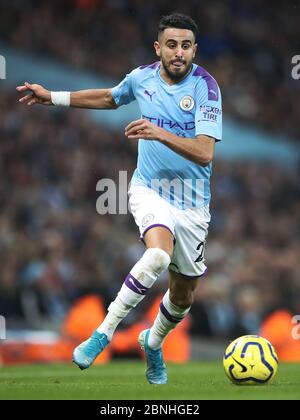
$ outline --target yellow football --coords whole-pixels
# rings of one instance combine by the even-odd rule
[[[273,380],[278,370],[278,359],[274,348],[270,342],[264,338],[259,336],[250,335],[246,336],[242,336],[231,343],[226,350],[223,360],[223,363],[226,374],[233,383],[239,385],[257,385],[266,384]]]

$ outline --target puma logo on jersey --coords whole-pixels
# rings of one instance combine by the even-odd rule
[[[144,94],[150,97],[151,102],[152,102],[154,94],[157,93],[155,91],[153,92],[152,93],[147,90],[146,91],[145,89]]]

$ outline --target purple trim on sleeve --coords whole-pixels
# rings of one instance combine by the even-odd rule
[[[147,231],[155,227],[163,227],[170,231],[173,236],[174,236],[174,234],[168,226],[161,224],[155,224],[151,225],[145,229],[145,230],[142,234],[141,240],[142,239],[143,239],[144,236]]]
[[[141,70],[148,68],[155,69],[160,65],[160,61],[156,62],[152,64],[148,65],[143,65],[138,68]]]
[[[146,293],[150,289],[144,286],[129,273],[124,282],[125,285],[134,292],[141,295],[146,295]]]
[[[162,301],[160,304],[160,309],[162,313],[165,317],[167,319],[171,322],[174,323],[179,323],[185,317],[179,318],[175,317],[169,313],[165,306],[164,305]]]
[[[207,84],[208,92],[208,100],[217,101],[219,100],[219,92],[218,85],[215,79],[203,68],[199,66],[198,66],[195,71],[194,70],[193,76],[198,77],[202,77],[206,83]]]

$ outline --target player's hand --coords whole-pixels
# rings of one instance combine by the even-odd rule
[[[35,104],[52,105],[51,96],[51,92],[46,89],[42,86],[37,84],[30,84],[26,81],[23,86],[19,86],[15,89],[19,92],[22,93],[29,91],[31,92],[27,94],[19,99],[19,102],[26,104],[29,106],[31,106]]]
[[[128,138],[129,139],[135,139],[156,140],[160,140],[164,131],[164,130],[151,123],[151,122],[145,119],[140,119],[130,123],[125,129],[125,134]]]

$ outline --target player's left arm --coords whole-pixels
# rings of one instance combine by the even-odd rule
[[[125,135],[130,139],[136,139],[155,140],[159,141],[177,153],[202,166],[208,166],[214,157],[215,139],[212,137],[201,134],[194,138],[186,138],[180,137],[159,127],[144,119],[140,119],[129,124],[125,129]]]

